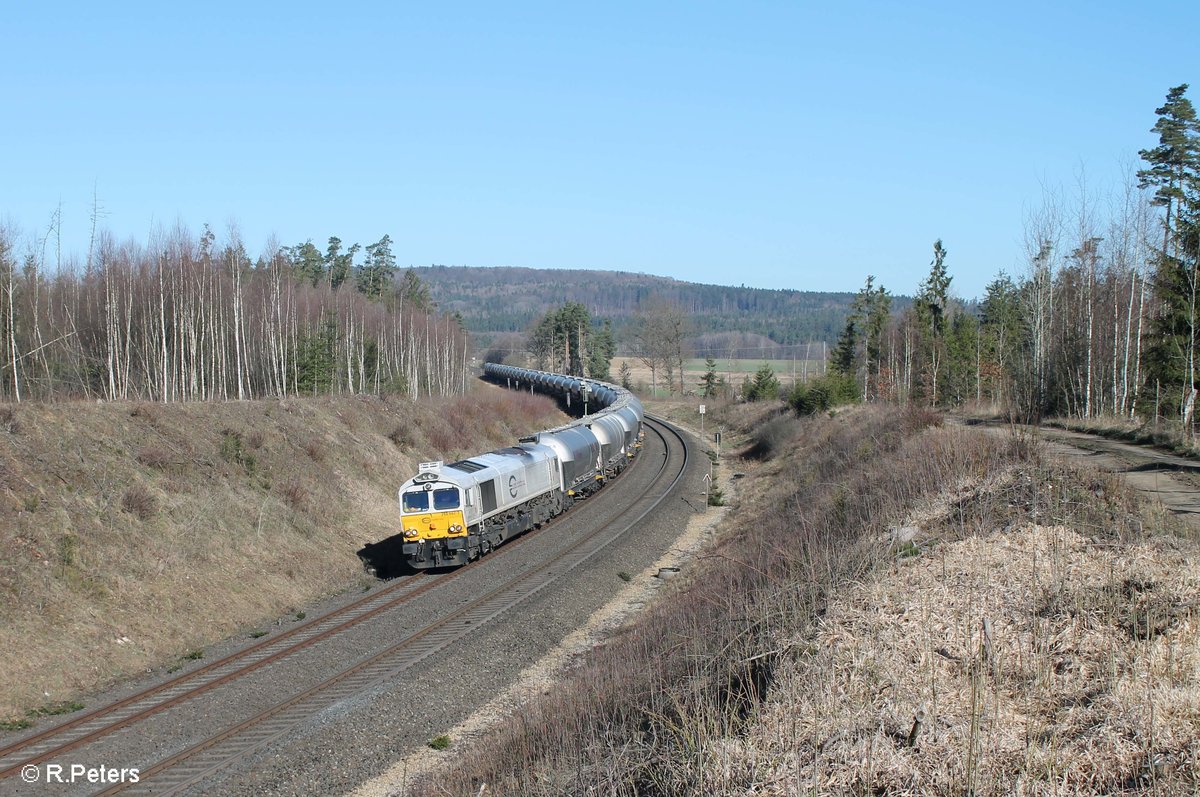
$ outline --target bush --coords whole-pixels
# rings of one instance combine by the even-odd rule
[[[157,513],[157,502],[152,493],[145,487],[141,485],[134,485],[125,492],[121,501],[122,510],[139,518],[144,521],[149,519]]]
[[[306,510],[308,501],[308,491],[300,481],[292,478],[282,485],[279,490],[285,501],[294,509],[302,512]]]
[[[779,397],[780,384],[768,362],[763,364],[756,373],[752,382],[748,376],[743,383],[742,391],[744,399],[751,402],[758,401],[774,400]]]
[[[314,440],[310,440],[304,447],[305,453],[315,462],[319,463],[324,461],[325,455],[325,447],[320,441]]]
[[[773,418],[757,427],[752,436],[752,444],[741,456],[751,459],[764,460],[769,459],[783,451],[785,447],[797,434],[799,422],[786,413]]]
[[[826,411],[834,407],[854,403],[860,400],[860,396],[857,383],[853,377],[837,373],[830,373],[813,380],[796,385],[789,397],[789,403],[798,415],[807,416]]]
[[[254,475],[257,465],[255,456],[247,451],[240,433],[227,429],[222,432],[222,439],[220,449],[220,455],[225,461],[242,466],[248,475]]]
[[[173,463],[171,453],[163,448],[156,446],[146,446],[141,448],[137,456],[137,461],[145,466],[162,470]]]
[[[406,425],[397,426],[392,432],[387,435],[389,440],[395,445],[402,449],[409,449],[415,447],[417,441],[413,427]]]

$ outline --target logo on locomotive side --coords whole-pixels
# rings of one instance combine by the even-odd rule
[[[516,475],[511,475],[508,481],[509,491],[511,497],[515,498],[518,493],[518,484]]]

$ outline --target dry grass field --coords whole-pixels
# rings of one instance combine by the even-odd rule
[[[911,554],[857,584],[831,605],[814,633],[786,640],[799,654],[789,660],[749,734],[724,746],[714,780],[752,784],[760,794],[1035,794],[1192,793],[1196,785],[1200,697],[1200,560],[1193,544],[1162,536],[1120,539],[1102,529],[1019,521],[958,539],[922,536]],[[925,519],[921,526],[946,522],[938,517]],[[1003,480],[986,488],[1004,493]]]
[[[561,419],[550,400],[483,386],[472,396],[436,403],[362,397],[172,405],[113,403],[0,406],[0,650],[0,720],[12,727],[115,679],[201,652],[204,645],[288,614],[322,596],[365,582],[357,548],[395,533],[395,490],[422,459],[475,453]]]

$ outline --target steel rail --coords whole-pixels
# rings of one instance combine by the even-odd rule
[[[295,696],[141,770],[139,783],[118,783],[98,794],[177,794],[280,737],[311,715],[387,680],[472,633],[475,629],[553,584],[619,540],[669,497],[688,469],[688,443],[679,431],[663,420],[645,417],[677,439],[683,456],[674,464],[670,445],[664,432],[651,428],[663,440],[667,454],[647,489],[628,504],[613,520],[591,532],[564,555],[511,580],[378,653],[355,664]],[[670,465],[677,464],[678,470],[667,486],[654,494]],[[613,534],[612,527],[632,513],[649,498],[649,504]]]
[[[495,549],[487,556],[443,574],[415,573],[413,578],[397,579],[395,583],[287,630],[175,677],[17,740],[0,748],[0,781],[18,773],[23,767],[40,764],[94,742],[119,730],[238,679],[311,646],[342,633],[370,619],[418,598],[446,581],[488,561],[492,561],[554,526],[561,514],[538,529],[531,529]],[[426,583],[414,584],[415,579]]]

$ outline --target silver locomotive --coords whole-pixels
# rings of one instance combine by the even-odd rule
[[[643,409],[635,395],[620,387],[599,381],[497,364],[484,364],[484,377],[516,389],[533,389],[556,396],[570,407],[583,407],[586,414],[568,424],[524,438],[514,445],[451,463],[422,462],[416,475],[399,488],[402,558],[415,569],[459,566],[480,557],[514,536],[541,525],[601,487],[609,479],[619,474],[633,459],[641,446]]]

